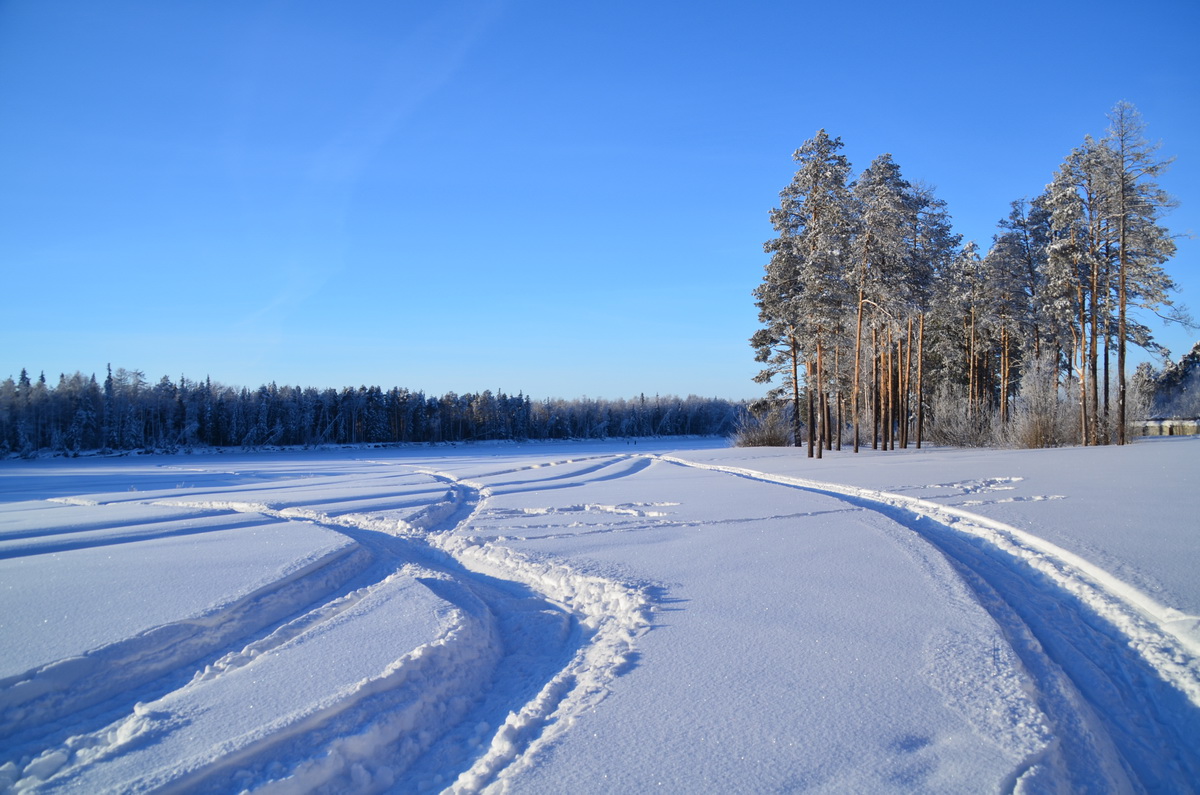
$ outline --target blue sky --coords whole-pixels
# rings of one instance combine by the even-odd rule
[[[956,230],[986,247],[1011,200],[1039,193],[1072,147],[1106,130],[1106,114],[1119,99],[1135,103],[1164,153],[1179,158],[1162,184],[1182,202],[1167,223],[1176,234],[1200,230],[1200,5],[1193,1],[1012,3],[561,2],[168,2],[0,1],[0,261],[5,287],[0,319],[0,374],[103,372],[105,365],[252,387],[270,381],[311,386],[398,385],[437,394],[500,389],[543,397],[618,397],[652,393],[743,398],[763,394],[747,340],[758,325],[750,293],[761,279],[769,212],[794,170],[790,154],[821,127],[842,138],[856,171],[890,151],[908,179],[934,185],[954,216]],[[1169,270],[1184,290],[1176,298],[1200,312],[1200,241],[1183,240]],[[1199,332],[1164,330],[1158,336],[1178,357]]]

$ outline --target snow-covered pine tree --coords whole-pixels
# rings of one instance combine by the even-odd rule
[[[851,406],[853,449],[857,454],[860,444],[860,402],[863,336],[864,322],[870,330],[896,326],[895,299],[902,291],[902,281],[910,251],[908,235],[912,228],[910,218],[915,210],[909,186],[889,153],[876,158],[851,187],[857,213],[856,233],[851,245],[852,271],[851,282],[856,292],[856,308]]]
[[[1046,304],[1049,314],[1056,326],[1070,330],[1070,354],[1067,358],[1068,369],[1078,368],[1079,426],[1079,444],[1089,444],[1087,343],[1088,335],[1087,312],[1091,267],[1089,263],[1088,226],[1083,198],[1078,190],[1078,172],[1079,150],[1075,150],[1056,173],[1046,192],[1046,204],[1051,213],[1050,239],[1047,246],[1046,279]]]
[[[910,238],[910,250],[905,296],[910,312],[916,313],[917,321],[916,384],[914,389],[916,446],[921,448],[924,419],[925,391],[924,387],[926,322],[941,276],[959,254],[962,236],[954,232],[946,202],[935,195],[933,187],[919,183],[913,186],[914,228]]]
[[[851,302],[846,273],[853,216],[848,185],[851,164],[838,151],[844,146],[840,138],[830,138],[823,128],[792,155],[799,166],[791,183],[781,192],[781,205],[770,212],[771,222],[778,235],[763,246],[771,255],[762,284],[754,292],[763,327],[750,339],[758,361],[767,365],[755,380],[765,384],[782,373],[785,386],[770,393],[778,399],[783,389],[791,390],[794,443],[800,445],[800,368],[803,363],[807,402],[809,456],[813,455],[815,442],[823,444],[830,438],[825,381],[835,356],[827,356],[845,330],[842,309]],[[820,422],[816,421],[815,411],[820,411]]]
[[[1176,203],[1157,185],[1157,178],[1173,162],[1158,155],[1159,145],[1150,143],[1144,136],[1145,126],[1136,108],[1128,102],[1119,102],[1109,114],[1110,128],[1102,144],[1112,152],[1115,171],[1108,208],[1116,228],[1117,304],[1117,373],[1118,385],[1116,431],[1118,444],[1126,443],[1127,412],[1126,353],[1130,339],[1128,309],[1131,302],[1150,309],[1169,303],[1168,294],[1175,286],[1161,266],[1175,254],[1176,246],[1169,232],[1160,222],[1163,213]]]
[[[1024,362],[1038,359],[1042,348],[1041,337],[1040,303],[1045,278],[1046,212],[1040,208],[1036,216],[1024,198],[1011,202],[1009,215],[999,222],[1001,232],[994,237],[992,245],[984,259],[984,265],[996,301],[992,306],[996,316],[992,328],[995,336],[993,342],[998,352],[999,410],[1001,423],[1009,420],[1009,403],[1016,393]]]

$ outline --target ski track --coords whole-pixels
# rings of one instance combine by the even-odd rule
[[[430,478],[444,493],[403,519],[368,511],[330,515],[314,506],[346,504],[346,499],[288,499],[288,487],[275,482],[216,489],[221,496],[272,494],[270,503],[212,498],[212,488],[166,492],[54,498],[58,504],[95,507],[131,503],[193,509],[206,518],[242,514],[276,520],[310,522],[349,536],[355,543],[212,614],[149,631],[140,636],[0,682],[0,733],[8,726],[7,750],[0,752],[0,791],[54,791],[87,788],[104,760],[161,733],[188,729],[161,704],[186,703],[198,692],[257,665],[269,669],[270,653],[311,634],[381,593],[401,570],[420,573],[418,581],[457,610],[447,632],[402,656],[375,677],[284,722],[228,742],[201,760],[182,760],[172,770],[133,770],[121,788],[130,791],[376,791],[380,790],[472,792],[510,780],[544,747],[607,694],[609,681],[627,666],[637,637],[648,629],[651,601],[646,587],[580,573],[554,560],[541,560],[469,535],[470,524],[495,489],[544,488],[545,480],[587,481],[627,476],[651,464],[628,456],[597,456],[485,473],[472,480],[388,462],[374,462],[411,481],[414,475]],[[12,554],[26,554],[157,537],[147,528],[90,541],[40,538]],[[502,479],[557,464],[569,470],[541,480]],[[413,499],[391,499],[363,508],[413,508]],[[611,505],[613,514],[638,514],[638,508]],[[76,530],[103,530],[112,525],[101,520]]]
[[[573,535],[650,530],[678,524],[656,509],[670,503],[579,504],[556,508],[490,509],[493,495],[551,490],[634,475],[658,461],[840,498],[854,510],[874,510],[921,537],[945,555],[1003,631],[1036,687],[1039,704],[1055,728],[1056,742],[1016,771],[1008,785],[1015,791],[1057,780],[1074,789],[1189,791],[1200,776],[1200,643],[1173,630],[1183,617],[1070,552],[1008,525],[962,510],[980,499],[949,506],[920,498],[660,455],[597,455],[481,472],[468,477],[386,461],[362,463],[381,467],[380,474],[217,487],[223,497],[272,495],[271,502],[212,498],[213,489],[55,498],[59,505],[100,507],[128,502],[194,509],[205,519],[236,514],[313,523],[348,536],[353,543],[207,616],[152,630],[105,648],[0,681],[0,735],[9,747],[0,758],[0,792],[78,788],[107,757],[176,726],[155,704],[180,700],[259,664],[276,651],[376,599],[404,571],[454,608],[444,632],[416,649],[402,649],[385,670],[310,711],[177,770],[140,772],[127,782],[128,790],[195,791],[438,791],[465,793],[507,786],[581,714],[606,697],[610,681],[629,665],[637,638],[648,629],[655,587],[581,573],[559,561],[504,547],[506,537],[535,540],[569,535],[555,532],[484,539],[471,536],[471,523],[483,513],[509,521],[567,514],[608,519],[572,523]],[[21,555],[156,537],[152,527],[89,541],[75,534],[113,529],[101,518],[11,547],[8,554]],[[953,490],[944,499],[1009,490],[1019,478],[996,478],[912,488]],[[363,484],[362,495],[325,498],[300,495],[305,485]],[[395,471],[409,492],[386,492]],[[414,475],[432,480],[414,495]],[[506,527],[519,533],[538,527],[514,522]]]
[[[1037,687],[1040,706],[1056,728],[1057,741],[1043,758],[1032,759],[1012,776],[1011,789],[1044,786],[1045,776],[1062,781],[1073,791],[1112,791],[1191,792],[1200,780],[1200,646],[1192,636],[1174,631],[1184,617],[1079,557],[1044,540],[1003,523],[953,507],[910,496],[694,461],[670,455],[655,455],[655,459],[686,467],[712,471],[830,496],[886,516],[926,540],[945,555],[1003,631]],[[935,487],[954,487],[961,494],[1007,489],[1016,478],[994,478]]]

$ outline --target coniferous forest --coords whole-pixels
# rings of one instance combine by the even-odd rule
[[[843,445],[893,449],[928,439],[946,444],[1035,446],[1126,443],[1129,426],[1149,400],[1153,374],[1146,368],[1127,378],[1129,346],[1163,353],[1134,309],[1190,324],[1185,312],[1171,303],[1174,283],[1163,268],[1176,250],[1162,217],[1175,204],[1156,181],[1169,164],[1146,138],[1141,117],[1132,105],[1120,102],[1110,113],[1107,133],[1072,150],[1038,196],[1015,200],[986,252],[952,231],[949,210],[930,187],[906,180],[889,153],[880,156],[854,178],[840,139],[820,131],[793,154],[799,168],[769,217],[778,235],[764,244],[769,257],[762,282],[754,293],[762,326],[750,341],[763,368],[756,381],[775,384],[766,399],[752,406],[755,420],[741,430],[752,443],[807,442],[809,456]]]
[[[723,435],[731,432],[742,405],[719,399],[640,396],[634,400],[560,399],[535,401],[526,396],[487,391],[475,394],[431,396],[401,388],[359,387],[338,390],[265,385],[253,390],[165,376],[152,384],[141,371],[109,368],[103,380],[77,373],[61,376],[53,386],[41,375],[32,379],[24,369],[17,380],[0,381],[0,454],[32,455],[45,450],[68,455],[91,450],[113,451],[146,450],[169,452],[207,446],[224,447],[309,446],[330,444],[427,443],[493,440],[529,440],[677,435]]]
[[[1146,137],[1142,118],[1130,103],[1117,103],[1103,138],[1088,137],[1063,160],[1040,195],[1014,200],[986,251],[952,231],[950,211],[930,186],[907,180],[889,153],[880,155],[855,177],[840,140],[821,130],[793,154],[799,168],[769,216],[777,235],[764,245],[769,258],[754,297],[761,325],[750,341],[763,368],[755,380],[773,387],[752,405],[714,398],[641,397],[631,400],[538,400],[491,391],[435,397],[401,388],[359,387],[338,390],[268,384],[252,390],[181,378],[150,383],[141,371],[108,368],[105,377],[60,374],[57,385],[23,371],[0,382],[0,454],[236,446],[241,447],[732,434],[740,444],[805,444],[811,457],[844,446],[890,449],[916,444],[1039,446],[1126,443],[1130,423],[1149,411],[1167,374],[1144,365],[1129,374],[1129,347],[1165,354],[1141,319],[1149,313],[1194,327],[1186,312],[1170,300],[1175,286],[1164,267],[1176,250],[1163,218],[1175,204],[1157,182],[1170,163]]]

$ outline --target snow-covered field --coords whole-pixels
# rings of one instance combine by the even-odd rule
[[[727,449],[718,442],[626,442],[292,452],[0,462],[0,791],[143,792],[448,791],[578,792],[987,791],[1194,791],[1200,777],[1200,439],[1166,438],[1120,448],[1002,451],[844,452],[814,462],[795,449]]]

